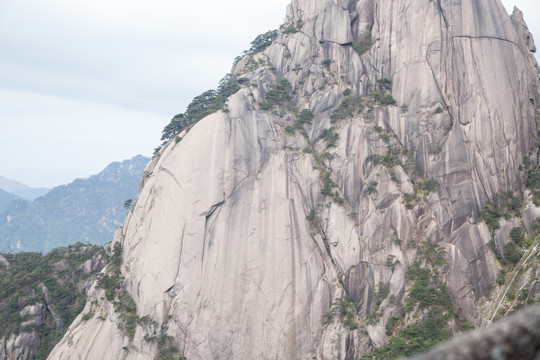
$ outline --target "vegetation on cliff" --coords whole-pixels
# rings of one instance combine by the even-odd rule
[[[103,247],[78,243],[64,248],[59,248],[45,254],[25,252],[16,254],[1,254],[7,262],[0,262],[0,331],[0,338],[8,339],[12,336],[16,336],[26,333],[37,335],[39,347],[29,351],[35,354],[35,360],[45,359],[56,343],[61,339],[67,328],[84,307],[86,303],[86,291],[96,278],[98,273],[108,260]],[[32,343],[24,345],[31,347]]]

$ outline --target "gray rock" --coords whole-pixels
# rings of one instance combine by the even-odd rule
[[[36,331],[46,319],[46,309],[44,305],[40,303],[31,305],[27,305],[20,311],[20,316],[28,319],[20,325],[23,329],[25,327],[29,329],[22,331],[17,334],[12,334],[7,337],[6,336],[0,337],[0,360],[10,360],[14,359],[23,360],[28,360],[33,359],[40,344],[40,334]]]
[[[497,322],[486,329],[479,331],[470,332],[459,337],[426,353],[409,359],[420,360],[501,360],[532,360],[540,358],[540,305],[535,305]]]
[[[293,0],[287,11],[287,24],[304,24],[300,32],[292,34],[280,33],[274,43],[261,53],[241,59],[232,70],[252,82],[227,100],[229,113],[218,112],[208,116],[165,147],[146,169],[141,193],[114,240],[124,246],[122,269],[125,287],[137,303],[137,316],[152,319],[164,335],[171,336],[180,353],[190,359],[246,359],[279,358],[352,359],[387,341],[384,326],[389,317],[398,313],[406,292],[407,265],[417,259],[413,241],[437,242],[446,250],[448,263],[442,276],[462,313],[473,324],[480,325],[483,320],[478,298],[487,295],[498,271],[494,255],[486,246],[491,237],[484,223],[475,223],[482,208],[500,190],[524,191],[518,165],[537,141],[538,78],[535,61],[522,31],[516,31],[517,15],[510,18],[499,0],[458,1],[360,0]],[[118,325],[122,320],[98,288],[89,294],[97,309],[87,305],[85,322],[80,315],[49,359],[152,359],[160,352],[158,343],[144,340],[149,330],[139,324],[131,342]],[[285,129],[295,118],[260,109],[259,104],[280,78],[288,79],[294,89],[293,105],[298,109],[309,108],[316,114],[312,125],[305,125],[305,135],[287,136]],[[338,299],[352,298],[359,323],[364,325],[372,309],[379,282],[387,284],[395,302],[385,298],[383,317],[362,331],[344,326],[336,317],[326,321]],[[345,88],[367,100],[381,79],[386,79],[396,106],[373,105],[372,109],[333,123],[330,116],[343,100]],[[404,197],[422,177],[435,180],[439,188],[408,207]],[[388,166],[375,162],[389,152],[389,144],[400,149],[402,165]],[[324,173],[320,167],[331,169],[332,193],[342,204],[322,195]],[[331,126],[340,135],[335,147],[328,147],[320,135]],[[302,151],[308,144],[319,154],[329,152],[324,161]],[[268,64],[252,70],[252,60]],[[532,211],[526,216],[530,224],[538,217]],[[389,135],[388,144],[375,129]],[[364,45],[366,53],[356,51]]]

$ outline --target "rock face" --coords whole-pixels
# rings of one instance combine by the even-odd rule
[[[480,326],[485,319],[479,300],[488,295],[498,273],[497,259],[487,244],[493,237],[484,223],[475,223],[483,207],[504,190],[520,195],[525,188],[520,166],[537,141],[537,105],[540,101],[537,65],[531,53],[535,46],[517,10],[510,18],[499,0],[456,1],[362,0],[293,0],[287,11],[286,23],[272,44],[263,51],[242,58],[232,70],[246,85],[227,100],[227,110],[207,116],[166,146],[147,168],[140,196],[114,239],[123,247],[121,271],[125,279],[123,286],[134,300],[140,321],[131,337],[124,329],[122,317],[105,298],[103,290],[95,287],[84,313],[91,319],[77,318],[49,359],[154,359],[160,351],[175,349],[188,359],[354,359],[389,340],[384,328],[391,316],[399,313],[407,293],[407,266],[419,258],[418,242],[437,244],[447,253],[441,275],[462,314],[473,325]],[[348,306],[355,311],[356,327],[329,315]],[[388,286],[388,296],[374,306],[382,285]],[[532,225],[538,212],[532,203],[526,221]],[[385,310],[372,322],[375,307]]]
[[[499,359],[531,360],[540,358],[540,306],[536,305],[502,320],[486,330],[473,332],[456,338],[450,342],[433,350],[428,353],[420,355],[414,358],[416,360],[432,360],[461,359],[466,360]]]
[[[29,319],[22,324],[24,326],[31,327],[35,327],[28,331],[21,332],[20,334],[12,334],[8,337],[5,336],[0,338],[0,359],[4,360],[19,359],[33,359],[40,344],[40,336],[36,329],[38,329],[45,323],[47,308],[42,304],[26,305],[20,313],[20,316]]]

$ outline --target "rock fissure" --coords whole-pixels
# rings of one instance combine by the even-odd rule
[[[222,206],[225,202],[225,200],[223,200],[219,202],[213,205],[212,205],[210,209],[205,217],[206,221],[207,220],[213,215],[216,210]]]
[[[174,279],[175,279],[175,283],[165,292],[168,292],[177,284],[179,280],[180,270],[181,269],[180,264],[182,264],[182,256],[184,248],[183,246],[185,237],[186,235],[186,224],[184,224],[182,231],[180,248],[178,261],[178,265]]]
[[[431,2],[437,5],[437,6],[442,18],[443,18],[445,26],[445,29],[449,29],[450,28],[449,23],[444,12],[440,3],[440,0],[432,0]]]
[[[478,39],[489,39],[501,41],[510,43],[517,47],[521,51],[522,49],[520,45],[508,39],[500,38],[501,37],[487,36],[474,36],[458,35],[454,35],[453,34],[452,39],[466,38],[471,40]]]

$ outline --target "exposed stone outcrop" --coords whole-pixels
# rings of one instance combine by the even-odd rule
[[[454,339],[446,344],[440,346],[425,354],[412,358],[416,360],[449,360],[453,359],[470,360],[498,359],[513,360],[531,360],[540,358],[540,306],[536,305],[528,308],[498,322],[485,330],[468,333]]]
[[[0,330],[0,360],[20,360],[43,359],[60,339],[69,324],[82,308],[86,300],[85,294],[95,281],[98,274],[106,264],[104,251],[100,248],[80,244],[65,248],[59,248],[48,254],[24,253],[7,256],[11,263],[1,255],[0,280],[2,291],[0,302],[0,322],[3,326]],[[63,292],[67,288],[71,292]]]
[[[512,21],[517,33],[521,38],[524,43],[530,51],[534,53],[536,52],[536,48],[532,34],[530,33],[526,24],[523,18],[523,13],[516,7],[514,7],[513,13],[511,16]]]
[[[0,256],[0,264],[1,264],[7,268],[9,269],[10,265],[8,261],[1,255]]]
[[[509,18],[499,0],[456,1],[362,0],[293,0],[287,11],[286,28],[266,50],[240,59],[232,71],[248,84],[228,99],[227,109],[206,117],[167,145],[147,168],[140,195],[114,240],[123,246],[122,267],[124,286],[137,304],[137,315],[153,325],[138,325],[132,339],[122,328],[122,317],[95,287],[86,308],[51,355],[49,359],[154,359],[166,340],[188,359],[353,359],[388,340],[384,326],[399,310],[406,295],[407,268],[417,257],[416,242],[438,243],[447,253],[442,277],[466,320],[479,327],[483,320],[478,299],[488,294],[498,274],[497,259],[488,244],[493,237],[484,223],[475,223],[482,208],[501,190],[522,194],[524,187],[520,164],[537,142],[537,105],[540,101],[537,67],[518,12]],[[282,78],[291,83],[292,97],[263,112],[261,105]],[[364,332],[328,316],[337,305],[353,307]],[[379,304],[386,311],[369,324],[379,283],[387,284],[390,295]],[[428,178],[435,187],[409,202],[403,194],[411,194]],[[315,117],[294,131],[297,111],[308,108]],[[335,111],[353,103],[361,95],[365,111],[351,110],[338,118]],[[522,221],[532,226],[538,212],[532,206]],[[329,127],[340,138],[329,141]],[[503,226],[494,236],[499,236],[510,229]]]
[[[0,337],[0,359],[4,360],[21,359],[19,360],[33,359],[40,343],[40,335],[36,329],[40,328],[44,322],[47,316],[46,312],[47,310],[45,306],[41,303],[37,303],[37,304],[25,306],[20,313],[20,316],[29,319],[20,325],[29,329],[17,334],[12,334],[8,337]]]

